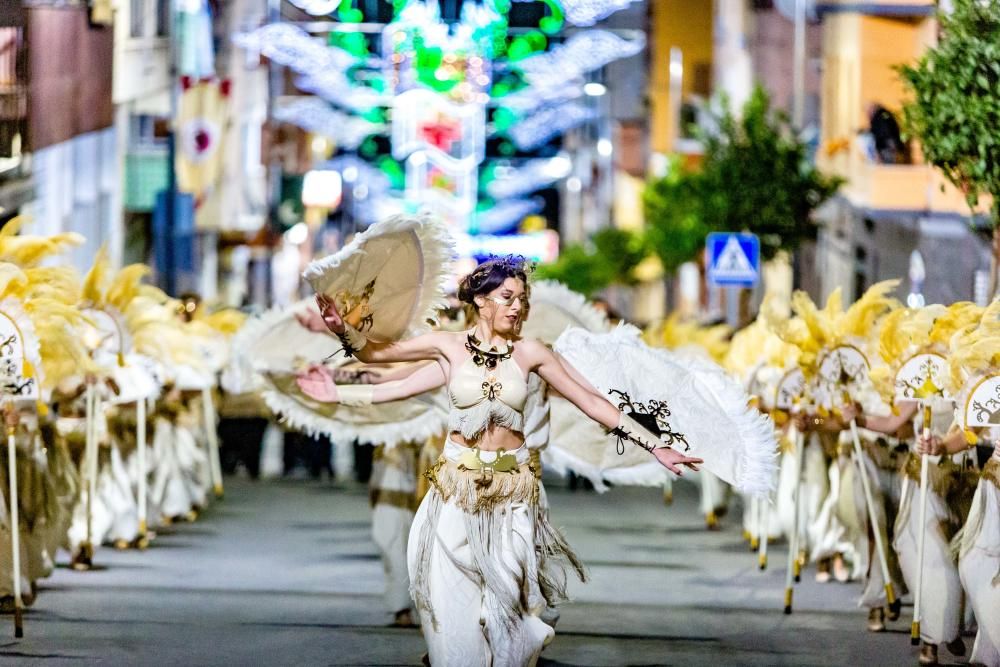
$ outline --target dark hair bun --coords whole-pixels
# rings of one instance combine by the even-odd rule
[[[473,274],[468,274],[459,283],[457,295],[459,301],[469,304],[473,304],[474,302],[475,295],[472,288],[470,279]]]
[[[502,285],[507,278],[518,278],[527,284],[527,272],[524,258],[512,256],[506,256],[491,259],[482,263],[460,281],[457,295],[459,300],[465,303],[473,305],[476,296],[487,295]]]

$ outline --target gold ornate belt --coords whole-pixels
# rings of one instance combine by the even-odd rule
[[[496,458],[492,461],[484,461],[481,456],[482,452],[477,446],[462,453],[458,463],[460,469],[472,471],[476,470],[483,471],[488,470],[495,473],[512,473],[518,471],[519,465],[516,456],[502,449],[496,451]]]
[[[498,455],[496,461],[483,461],[477,449],[462,453],[460,461],[452,461],[443,457],[425,474],[430,483],[441,495],[445,501],[453,499],[460,508],[469,513],[477,513],[513,503],[525,503],[533,506],[537,505],[539,494],[538,480],[530,463],[518,464],[516,456],[506,452]]]

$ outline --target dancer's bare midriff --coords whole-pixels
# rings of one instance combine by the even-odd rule
[[[471,440],[464,437],[460,432],[452,431],[449,435],[450,439],[457,444],[472,448],[477,448],[483,451],[510,451],[520,448],[524,443],[524,434],[501,426],[490,426],[480,437]]]

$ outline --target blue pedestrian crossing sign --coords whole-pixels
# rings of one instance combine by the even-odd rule
[[[712,233],[708,235],[706,243],[709,261],[708,266],[708,278],[711,283],[718,286],[730,286],[753,287],[758,283],[760,276],[760,245],[757,235],[746,233],[730,233]]]

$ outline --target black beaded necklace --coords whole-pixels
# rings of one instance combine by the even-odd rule
[[[481,341],[477,338],[474,332],[470,332],[467,336],[467,341],[465,346],[472,356],[473,363],[477,366],[484,367],[489,370],[495,370],[500,363],[512,357],[513,349],[513,344],[509,342],[506,349],[502,351],[493,346],[488,350],[483,349]]]

